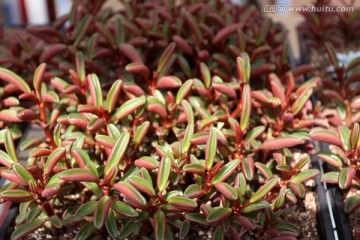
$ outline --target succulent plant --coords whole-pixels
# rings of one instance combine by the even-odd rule
[[[310,133],[310,137],[315,140],[321,141],[332,145],[331,146],[329,151],[320,151],[318,154],[319,158],[329,164],[330,171],[326,173],[322,176],[322,180],[328,183],[337,184],[342,189],[347,191],[351,189],[359,189],[359,170],[358,163],[360,147],[360,136],[359,123],[355,123],[351,129],[345,126],[337,126],[337,134],[331,131],[324,129],[315,129]],[[347,197],[345,204],[345,210],[349,213],[355,211],[360,205],[360,199],[358,195]]]
[[[237,60],[238,75],[232,83],[223,83],[220,77],[211,75],[206,64],[201,64],[202,80],[190,79],[181,84],[174,76],[163,76],[148,93],[130,87],[125,80],[116,80],[108,91],[104,90],[97,75],[86,73],[81,53],[77,53],[77,70],[70,71],[71,85],[58,77],[45,82],[46,64],[40,65],[35,72],[32,86],[12,71],[0,68],[0,78],[13,85],[20,99],[19,105],[2,110],[2,120],[24,122],[39,125],[44,131],[46,139],[28,139],[21,144],[22,149],[32,149],[26,166],[18,161],[10,130],[4,133],[5,151],[1,151],[1,176],[12,181],[1,189],[0,198],[4,201],[20,202],[20,213],[16,220],[17,226],[11,238],[17,239],[30,233],[43,226],[56,234],[62,229],[78,227],[77,239],[84,239],[101,234],[122,238],[131,235],[153,236],[157,239],[172,238],[177,231],[184,238],[194,223],[205,225],[216,225],[215,238],[227,236],[235,239],[251,232],[256,233],[259,239],[278,238],[295,239],[299,232],[294,225],[286,222],[287,209],[305,195],[304,182],[318,174],[318,170],[302,170],[309,160],[308,156],[301,158],[292,168],[290,163],[294,161],[289,148],[305,143],[307,136],[306,132],[277,131],[274,135],[270,127],[256,120],[254,109],[266,108],[268,104],[257,105],[250,86],[250,58],[244,53]],[[286,100],[290,95],[284,93],[279,81],[273,75],[270,80],[275,97],[271,97],[271,109],[283,104],[283,109],[297,117],[307,115],[306,107],[310,94],[302,94],[313,87],[310,83],[297,88],[297,94]],[[62,208],[66,194],[75,194],[78,198],[76,203]],[[168,61],[166,49],[158,66],[160,70]],[[300,128],[290,125],[291,130]]]

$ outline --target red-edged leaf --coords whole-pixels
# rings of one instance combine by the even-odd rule
[[[123,181],[120,182],[114,185],[115,189],[116,189],[121,193],[127,198],[133,202],[137,205],[143,206],[146,205],[146,200],[137,189],[128,183]]]
[[[287,137],[281,137],[269,140],[263,143],[259,148],[259,149],[264,150],[273,150],[291,147],[304,143],[305,142],[301,139],[296,137],[289,136],[285,136]]]
[[[166,226],[166,217],[163,211],[159,210],[157,210],[154,216],[154,227],[156,240],[165,240]]]
[[[157,178],[157,185],[160,192],[162,192],[165,188],[167,184],[170,174],[171,169],[171,165],[170,158],[166,157],[163,157],[160,163]]]
[[[340,138],[335,134],[331,131],[323,129],[315,129],[310,132],[309,135],[311,139],[324,142],[338,146],[342,146],[342,142]]]
[[[243,131],[248,127],[250,118],[251,108],[251,91],[250,86],[249,84],[245,84],[243,89],[242,92],[241,100],[242,104],[241,115],[241,120],[240,127],[242,131]]]
[[[215,184],[216,189],[221,193],[227,198],[232,201],[237,199],[238,197],[237,191],[231,186],[228,184],[224,182],[220,182],[222,183]]]
[[[95,228],[100,229],[101,229],[103,225],[104,225],[111,205],[111,200],[109,196],[103,196],[98,202],[94,210],[94,224]]]
[[[225,208],[220,207],[222,208],[215,209],[207,216],[206,221],[207,222],[212,224],[218,222],[227,218],[231,216],[232,214],[232,208]]]
[[[272,189],[273,188],[279,183],[279,179],[275,177],[270,179],[260,188],[260,189],[256,191],[249,201],[250,202],[252,203],[255,202],[263,197],[269,193]]]
[[[31,90],[29,86],[25,81],[25,80],[20,77],[20,76],[13,72],[4,68],[0,68],[0,79],[2,79],[12,84],[18,88],[20,90],[25,93],[31,93]]]
[[[356,173],[356,170],[354,168],[350,167],[349,168],[345,168],[341,169],[338,180],[339,187],[342,189],[346,189],[350,187],[352,181]]]

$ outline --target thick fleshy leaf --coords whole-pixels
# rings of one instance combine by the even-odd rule
[[[252,203],[241,209],[241,212],[244,213],[256,212],[269,207],[269,203],[265,201],[262,201],[258,202]]]
[[[221,208],[223,207],[215,209],[211,212],[210,212],[206,219],[207,222],[210,223],[215,223],[225,219],[231,216],[232,214],[232,208]]]
[[[20,239],[26,236],[35,231],[43,225],[46,221],[46,219],[37,219],[39,220],[32,221],[24,224],[15,229],[11,236],[11,239]]]
[[[10,168],[13,163],[14,163],[16,162],[12,159],[10,157],[7,153],[1,150],[0,151],[0,164],[1,164],[9,168]]]
[[[93,161],[91,161],[89,156],[85,150],[75,148],[71,150],[72,155],[81,168],[87,168],[97,177],[99,176],[95,165]]]
[[[238,197],[237,191],[231,186],[228,183],[222,182],[221,183],[215,184],[216,189],[221,193],[227,198],[232,201],[237,199]]]
[[[206,222],[206,216],[204,214],[200,213],[189,213],[185,215],[185,218],[191,222],[195,222],[201,224],[206,224],[207,220]]]
[[[31,200],[32,199],[33,199],[32,195],[28,191],[20,189],[10,189],[8,190],[2,191],[0,194],[0,198],[11,201],[16,202],[26,202]]]
[[[219,224],[216,228],[214,235],[214,238],[212,239],[217,240],[224,240],[224,231],[220,225]]]
[[[117,238],[118,231],[117,230],[116,220],[112,211],[109,211],[108,216],[107,214],[106,223],[105,221],[106,228],[108,232],[112,238]]]
[[[351,213],[353,212],[360,207],[360,196],[356,195],[355,196],[351,196],[346,199],[345,202],[345,210],[347,213]]]
[[[76,168],[72,168],[74,169],[69,169],[61,172],[59,175],[60,179],[67,181],[74,181],[93,182],[97,182],[99,181],[97,177],[89,170],[88,169]]]
[[[10,131],[7,131],[5,134],[5,147],[8,155],[14,162],[18,162],[18,158],[16,153],[16,149],[13,141],[12,136]]]
[[[45,173],[50,174],[53,169],[59,161],[61,159],[65,156],[66,151],[64,147],[58,147],[52,152],[48,158],[46,163],[44,167]]]
[[[341,189],[345,189],[349,188],[354,177],[356,173],[356,170],[354,168],[350,167],[349,168],[345,168],[341,169],[339,176],[338,182]]]
[[[181,81],[178,77],[174,76],[162,76],[157,82],[156,86],[160,89],[166,88],[167,89],[179,88],[180,87],[182,83]]]
[[[260,188],[260,189],[255,192],[249,201],[250,202],[252,203],[255,202],[268,194],[279,182],[279,178],[275,177],[270,179]]]
[[[292,182],[297,183],[301,183],[313,178],[319,174],[319,171],[315,169],[311,169],[299,173],[291,179]]]
[[[264,132],[265,128],[264,126],[258,126],[254,128],[246,134],[245,140],[249,141],[253,139],[255,139],[259,136]]]
[[[242,164],[241,163],[242,171],[246,179],[250,181],[253,179],[254,175],[254,161],[252,157],[248,157],[241,160]]]
[[[4,68],[0,68],[0,79],[2,79],[12,84],[18,88],[20,90],[25,93],[31,93],[31,90],[29,86],[25,81],[25,80],[15,73],[11,71]]]
[[[350,142],[351,148],[356,148],[354,147],[359,146],[360,142],[360,130],[359,123],[355,123],[352,129],[350,136]]]
[[[309,89],[303,92],[293,104],[292,107],[292,111],[294,115],[295,115],[301,111],[306,102],[310,97],[314,89],[310,88]]]
[[[130,134],[128,132],[124,132],[118,139],[115,144],[115,145],[112,150],[111,155],[110,155],[105,167],[105,175],[107,175],[113,168],[118,166],[122,158],[126,151],[126,149],[129,143],[130,138]]]
[[[271,170],[265,165],[259,162],[257,162],[256,161],[255,166],[263,176],[267,179],[273,176],[273,174]]]
[[[130,219],[123,227],[120,232],[119,235],[119,239],[123,239],[130,235],[134,232],[138,230],[139,228],[139,224],[135,222],[133,221],[135,220]]]
[[[343,144],[343,145],[347,151],[348,150],[351,149],[350,142],[350,135],[351,133],[348,127],[344,126],[338,126],[337,129],[339,136]]]
[[[155,192],[153,186],[145,179],[141,177],[137,176],[130,176],[128,179],[129,183],[136,188],[141,191],[145,193],[150,196],[154,196],[155,194]]]
[[[171,163],[170,158],[167,157],[163,157],[160,163],[157,178],[157,185],[160,193],[161,192],[164,190],[167,185],[168,180],[170,175],[171,167]]]
[[[130,114],[135,112],[138,108],[142,107],[146,102],[146,100],[145,96],[141,96],[141,97],[134,98],[130,100],[129,100],[123,104],[122,104],[120,108],[116,110],[116,112],[111,116],[111,120],[120,120]]]
[[[205,161],[206,166],[208,170],[211,169],[215,159],[217,148],[217,133],[215,129],[211,129],[211,130],[208,136],[206,144]]]
[[[333,183],[338,184],[339,176],[339,172],[326,172],[328,173],[323,174],[321,178],[322,181],[329,183]]]
[[[238,218],[239,221],[243,227],[250,231],[253,231],[254,230],[256,226],[253,220],[250,218],[239,215]]]
[[[46,69],[46,65],[45,63],[41,63],[43,64],[39,65],[35,72],[33,80],[33,85],[37,95],[39,98],[41,95],[41,86],[43,79],[44,74]]]
[[[285,137],[281,137],[269,140],[263,143],[259,148],[259,149],[264,150],[273,150],[291,147],[304,143],[305,142],[301,139],[296,137],[291,136],[287,136]]]
[[[197,206],[197,202],[194,200],[186,197],[180,196],[173,196],[175,197],[171,197],[168,199],[168,203],[173,206],[177,207],[183,210],[191,210],[196,208]]]
[[[76,38],[75,36],[74,46],[78,46],[84,37],[87,31],[91,24],[92,20],[92,19],[90,15],[86,15],[81,21],[78,26],[79,26],[76,32]]]
[[[89,202],[82,204],[78,209],[75,214],[76,219],[77,218],[81,218],[90,214],[94,212],[95,206],[97,205],[97,201],[89,201]]]
[[[292,189],[296,196],[301,197],[299,198],[303,198],[304,197],[306,192],[305,188],[303,184],[298,182],[290,182],[290,185],[289,185],[291,189]]]
[[[192,88],[194,84],[194,81],[191,79],[190,79],[183,83],[178,92],[176,96],[176,104],[179,105],[184,98],[188,95]]]
[[[96,74],[92,74],[88,76],[89,83],[88,81],[91,97],[93,102],[96,107],[101,107],[103,104],[103,99],[102,90],[98,76]]]
[[[192,108],[190,104],[187,100],[185,100],[185,99],[181,101],[181,105],[183,110],[185,113],[187,120],[189,124],[194,124],[194,113]]]
[[[209,70],[206,64],[205,63],[201,63],[200,66],[200,68],[204,82],[204,83],[206,87],[210,87],[211,83],[211,75]]]
[[[307,155],[301,159],[295,164],[294,169],[300,170],[310,161],[310,157]]]
[[[120,91],[121,90],[122,80],[119,79],[113,83],[111,88],[110,89],[108,93],[105,101],[103,105],[107,107],[109,113],[112,112],[117,102]]]
[[[186,221],[183,221],[180,227],[179,236],[180,239],[185,239],[190,229],[190,225],[191,225],[189,221],[185,220]]]
[[[236,160],[231,161],[222,167],[219,171],[214,177],[212,180],[212,184],[217,184],[224,181],[233,173],[240,163],[240,160],[238,159],[234,159]]]
[[[148,121],[146,121],[140,125],[137,129],[135,133],[134,140],[133,140],[135,147],[139,145],[142,141],[146,134],[150,126],[150,122]]]
[[[114,201],[111,206],[111,210],[112,209],[119,214],[124,216],[127,217],[134,218],[132,217],[136,217],[140,214],[138,212],[131,207],[125,203],[120,201]]]
[[[82,227],[81,228],[78,232],[76,236],[76,239],[79,240],[85,240],[89,239],[90,235],[95,231],[95,228],[93,222],[89,222],[87,223]]]
[[[250,86],[249,84],[245,84],[243,89],[242,92],[241,100],[242,104],[241,115],[241,120],[240,127],[242,131],[243,131],[248,127],[250,118],[251,108],[251,91]]]
[[[195,163],[189,163],[191,164],[187,164],[183,167],[183,171],[195,174],[201,175],[205,173],[205,169],[201,164]]]
[[[150,170],[154,170],[154,169],[158,168],[159,164],[159,163],[155,158],[148,156],[144,156],[140,158],[136,160],[135,159],[134,165],[138,167],[142,167]]]
[[[120,182],[114,185],[115,189],[116,189],[121,193],[127,198],[138,205],[142,206],[146,205],[146,200],[137,189],[128,183],[123,181]]]
[[[328,163],[332,165],[332,166],[339,167],[343,166],[343,164],[342,160],[339,156],[328,151],[321,151],[318,153],[318,157]]]
[[[109,196],[103,196],[98,202],[94,210],[94,224],[95,228],[100,229],[101,229],[103,225],[104,225],[111,205],[111,200]]]
[[[229,97],[232,98],[236,99],[237,97],[236,91],[233,88],[226,84],[221,82],[217,82],[219,83],[213,83],[213,86],[215,90],[223,94],[224,94]]]
[[[159,65],[158,63],[157,71],[159,74],[163,72],[167,67],[167,66],[169,63],[169,61],[173,54],[175,50],[176,46],[177,45],[173,42],[167,47],[161,56],[159,60]]]
[[[335,134],[332,132],[328,130],[322,129],[315,129],[317,130],[312,130],[309,134],[309,135],[311,139],[324,142],[338,146],[342,146],[342,142],[340,138]]]
[[[30,180],[31,181],[35,181],[34,177],[33,176],[24,166],[19,163],[16,163],[12,165],[13,170],[16,175],[26,183],[28,184]]]
[[[156,240],[165,240],[165,236],[166,230],[165,231],[166,225],[166,217],[163,211],[159,210],[157,210],[154,216],[154,224],[155,236]]]

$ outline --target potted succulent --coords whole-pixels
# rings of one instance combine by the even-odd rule
[[[197,238],[201,232],[215,239],[293,239],[302,234],[296,226],[289,222],[288,215],[306,193],[305,182],[320,174],[318,170],[308,169],[309,130],[314,123],[315,113],[310,98],[319,80],[315,79],[301,84],[302,74],[309,70],[301,67],[290,71],[287,56],[286,33],[251,7],[240,7],[221,1],[192,4],[186,1],[179,5],[169,1],[125,1],[126,12],[99,11],[103,1],[74,1],[71,14],[62,18],[52,27],[28,27],[23,37],[14,32],[15,45],[4,49],[0,77],[3,88],[2,100],[10,99],[11,104],[1,104],[0,119],[4,124],[2,136],[4,147],[0,152],[0,176],[11,181],[0,189],[0,201],[20,203],[11,239],[39,237],[43,235],[62,236],[66,239],[89,239],[107,237],[122,239],[127,237],[156,239]],[[21,149],[31,149],[26,163],[19,161],[14,142],[16,135],[11,130],[14,123],[37,125],[43,130],[44,137],[28,138],[20,144]]]

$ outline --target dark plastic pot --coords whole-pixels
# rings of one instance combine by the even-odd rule
[[[316,190],[319,202],[319,209],[317,216],[320,239],[328,240],[343,239],[345,240],[352,239],[352,236],[349,225],[348,217],[344,210],[344,202],[341,191],[336,184],[327,184],[321,181],[321,175],[325,172],[327,172],[327,164],[325,163],[315,155],[311,156],[312,167],[319,170],[321,174],[315,178],[316,186]],[[301,56],[300,58],[301,64],[310,64],[308,54],[308,50],[303,35],[298,30],[298,37]],[[323,150],[328,150],[329,146],[325,144],[315,142],[316,152]],[[316,98],[314,95],[312,101],[315,102]],[[310,75],[305,77],[309,79]]]

